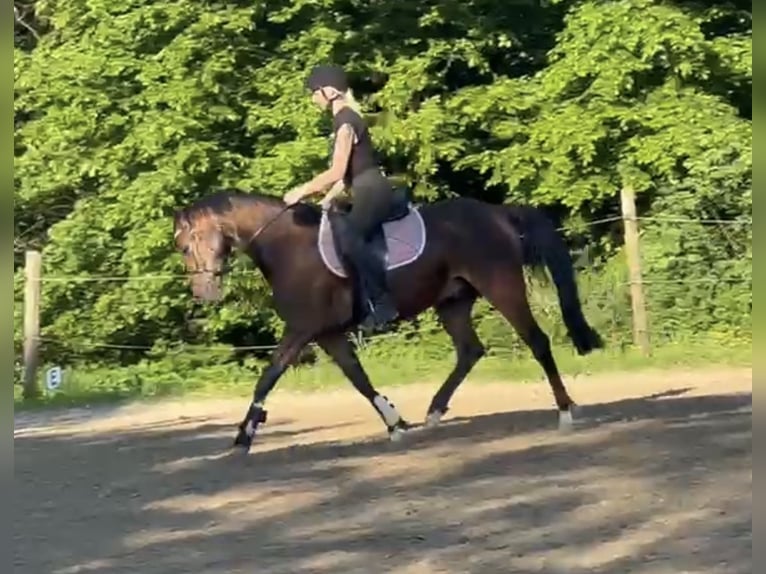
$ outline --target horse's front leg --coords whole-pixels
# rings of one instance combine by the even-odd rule
[[[234,441],[234,447],[241,448],[246,452],[250,449],[258,425],[266,422],[267,412],[262,405],[280,377],[308,343],[311,337],[301,332],[287,330],[284,334],[277,347],[272,354],[268,367],[263,371],[256,384],[254,390],[253,401],[249,407],[244,419],[240,424],[238,433]]]
[[[374,388],[365,372],[351,343],[342,332],[323,335],[317,338],[317,343],[334,361],[360,394],[368,400],[386,425],[391,441],[398,441],[411,426],[399,413],[394,405]]]

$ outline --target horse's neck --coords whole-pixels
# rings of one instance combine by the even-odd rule
[[[278,274],[279,269],[288,268],[293,257],[316,243],[319,225],[301,221],[301,217],[314,219],[308,214],[298,216],[299,223],[295,219],[296,215],[294,210],[285,210],[283,205],[267,205],[256,213],[243,214],[237,219],[241,222],[237,231],[241,250],[246,253],[269,281]]]
[[[272,227],[284,206],[265,204],[259,204],[245,205],[231,214],[230,222],[233,239],[239,244],[240,248],[247,249],[267,227]]]
[[[269,282],[272,276],[274,268],[278,261],[277,253],[281,247],[280,238],[286,234],[287,228],[292,225],[289,216],[284,210],[284,205],[263,203],[257,203],[243,205],[230,216],[231,235],[238,249],[248,256]]]

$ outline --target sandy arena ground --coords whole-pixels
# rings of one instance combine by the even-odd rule
[[[246,405],[242,400],[180,401],[64,413],[18,415],[15,434],[14,555],[16,574],[130,573],[135,574],[337,574],[342,573],[389,574],[479,573],[612,574],[752,573],[752,373],[750,368],[609,375],[568,381],[570,391],[581,406],[577,430],[561,435],[547,384],[465,384],[453,399],[452,408],[438,429],[412,431],[400,444],[387,441],[383,426],[369,405],[349,388],[316,395],[291,395],[277,390],[269,404],[270,417],[249,457],[229,456],[228,447]],[[419,424],[436,385],[390,388],[389,395],[406,418]]]

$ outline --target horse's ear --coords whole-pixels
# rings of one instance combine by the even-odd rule
[[[174,215],[174,241],[182,232],[190,230],[191,226],[190,222],[188,220],[182,213],[176,212]]]

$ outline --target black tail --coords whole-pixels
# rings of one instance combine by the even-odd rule
[[[580,356],[604,347],[602,339],[596,330],[589,325],[584,317],[577,287],[573,263],[566,245],[550,219],[542,212],[533,207],[504,205],[505,209],[513,225],[521,233],[523,249],[523,262],[525,266],[536,267],[546,266],[549,271],[556,288],[564,322],[571,340]]]

